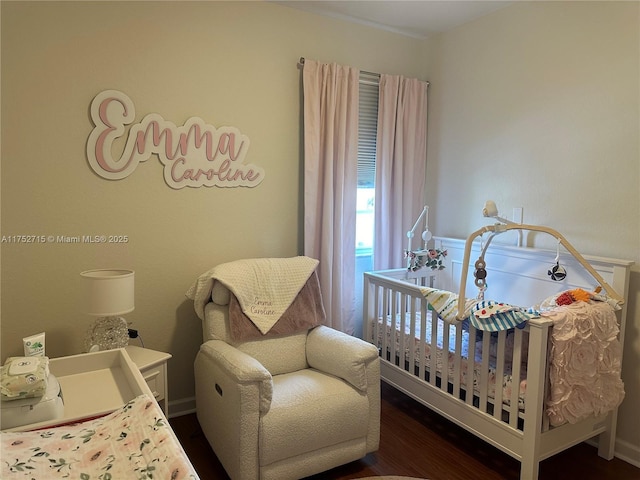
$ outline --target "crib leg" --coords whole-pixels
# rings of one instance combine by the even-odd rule
[[[609,460],[613,459],[615,451],[616,430],[617,416],[617,410],[609,414],[606,421],[607,423],[607,429],[598,436],[598,455],[602,458]]]
[[[536,457],[526,455],[522,457],[521,464],[521,469],[520,480],[538,480],[539,468],[540,460]]]

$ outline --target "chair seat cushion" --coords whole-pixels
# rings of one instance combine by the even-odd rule
[[[367,396],[339,378],[311,369],[303,369],[295,372],[273,376],[273,396],[270,410],[260,419],[260,465],[268,465],[277,461],[354,439],[366,437],[367,433],[369,408]]]

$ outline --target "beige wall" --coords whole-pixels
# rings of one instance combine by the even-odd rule
[[[486,199],[495,199],[503,215],[511,218],[514,207],[524,207],[524,223],[541,224],[556,228],[583,253],[628,259],[640,264],[640,187],[639,114],[640,4],[636,2],[521,2],[432,39],[429,137],[427,197],[436,235],[463,237],[485,224],[480,212]],[[640,268],[636,265],[632,277],[623,369],[627,395],[620,412],[617,450],[628,458],[640,459],[640,421],[636,410],[640,403]],[[554,248],[555,241],[537,236],[525,239],[529,245]]]
[[[79,307],[79,271],[96,268],[124,267],[136,270],[136,310],[125,316],[139,331],[146,347],[173,353],[169,366],[169,401],[190,398],[194,393],[192,363],[201,341],[201,325],[184,293],[196,276],[220,262],[246,257],[296,255],[300,253],[300,72],[296,66],[299,57],[353,65],[367,70],[420,75],[420,41],[263,2],[43,2],[2,2],[2,235],[128,235],[129,243],[116,245],[64,244],[2,244],[2,280],[1,357],[22,353],[22,337],[45,330],[47,354],[53,357],[81,352],[84,333],[91,320]],[[194,115],[214,126],[234,126],[251,139],[247,160],[265,169],[265,180],[255,188],[206,188],[173,190],[164,183],[161,164],[155,157],[142,164],[126,180],[108,181],[95,175],[86,162],[85,145],[92,127],[88,112],[93,96],[106,89],[120,89],[134,101],[137,122],[147,113],[157,113],[178,125]]]
[[[197,274],[218,263],[246,256],[288,256],[300,253],[300,153],[299,56],[353,65],[366,70],[415,76],[431,81],[427,197],[434,234],[462,237],[484,223],[479,213],[486,198],[493,198],[507,216],[513,207],[524,207],[525,221],[555,226],[583,252],[640,260],[638,3],[632,2],[522,2],[425,42],[260,2],[86,2],[2,2],[2,174],[1,181],[2,235],[129,235],[127,245],[2,244],[1,358],[22,353],[21,337],[45,330],[48,354],[52,357],[80,352],[85,328],[91,320],[79,310],[79,271],[116,266],[136,269],[136,310],[127,316],[148,347],[173,353],[169,367],[170,401],[190,398],[193,394],[192,362],[201,340],[200,324],[183,294]],[[101,180],[88,167],[84,150],[91,126],[87,108],[96,94],[112,87],[132,97],[139,118],[152,111],[178,124],[195,115],[215,126],[232,125],[252,140],[247,160],[266,169],[265,182],[253,189],[208,188],[172,190],[163,182],[160,162],[151,158],[124,181]],[[640,399],[640,269],[632,274],[624,369],[627,394],[619,422],[619,450],[630,457],[640,451],[640,432],[636,408]],[[529,238],[527,243],[546,246],[542,238]]]

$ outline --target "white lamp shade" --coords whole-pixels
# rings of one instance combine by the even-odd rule
[[[101,270],[90,270],[81,272],[83,287],[83,291],[82,295],[84,304],[84,311],[91,315],[98,316],[113,316],[127,313],[134,310],[134,271],[130,270],[108,269]]]

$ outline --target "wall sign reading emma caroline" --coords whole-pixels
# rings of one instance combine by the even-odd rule
[[[87,158],[92,169],[101,177],[112,180],[119,180],[131,175],[139,163],[147,160],[155,153],[164,166],[164,179],[171,188],[214,186],[222,187],[257,186],[264,178],[265,174],[263,169],[252,164],[246,164],[245,159],[250,143],[249,138],[234,127],[215,128],[196,117],[189,118],[182,126],[177,126],[155,113],[148,114],[139,122],[130,127],[122,154],[114,158],[113,149],[115,141],[126,134],[125,126],[133,123],[135,116],[135,106],[126,94],[115,90],[106,90],[97,95],[91,103],[91,115],[94,126],[87,143]]]

